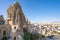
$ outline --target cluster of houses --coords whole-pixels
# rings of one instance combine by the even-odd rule
[[[52,37],[53,39],[50,39],[53,40],[54,39],[54,40],[60,39],[60,36],[59,35],[60,35],[60,24],[58,24],[56,23],[56,24],[30,24],[28,25],[28,31],[33,34],[37,33],[38,35],[40,35],[41,38],[42,38],[42,40],[45,40],[45,39],[48,40],[48,39],[50,40],[49,37]],[[45,38],[43,38],[41,37],[41,35],[44,35],[45,36]],[[55,37],[57,37],[55,38]],[[58,38],[56,39],[56,38]],[[59,37],[58,36],[59,36]]]

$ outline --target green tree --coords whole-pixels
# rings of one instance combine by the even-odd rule
[[[26,31],[28,30],[24,29],[24,40],[31,40],[30,35],[30,33]]]
[[[2,40],[7,40],[7,37],[3,37]]]
[[[24,32],[24,40],[30,40],[30,36],[29,32]]]

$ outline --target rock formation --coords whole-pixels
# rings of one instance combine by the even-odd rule
[[[2,15],[0,15],[0,25],[1,23],[4,24],[5,22],[5,21]]]
[[[13,3],[15,4],[10,5],[10,6],[7,10],[7,21],[11,21],[13,25],[17,25],[18,23],[19,27],[23,27],[23,26],[26,22],[25,17],[22,11],[21,7],[18,2]]]

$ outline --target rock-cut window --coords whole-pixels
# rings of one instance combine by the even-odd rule
[[[0,25],[4,24],[4,22],[2,21],[0,21]]]
[[[2,23],[4,22],[0,21],[0,25],[4,24]]]
[[[16,29],[16,27],[13,28]]]

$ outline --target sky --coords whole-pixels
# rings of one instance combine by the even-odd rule
[[[60,0],[17,0],[17,1],[21,6],[23,12],[26,18],[31,22],[38,22],[36,23],[45,22],[60,22]],[[16,1],[14,0],[0,0],[0,14],[1,16],[1,13],[6,20],[7,14],[6,16],[7,12],[7,8]]]

